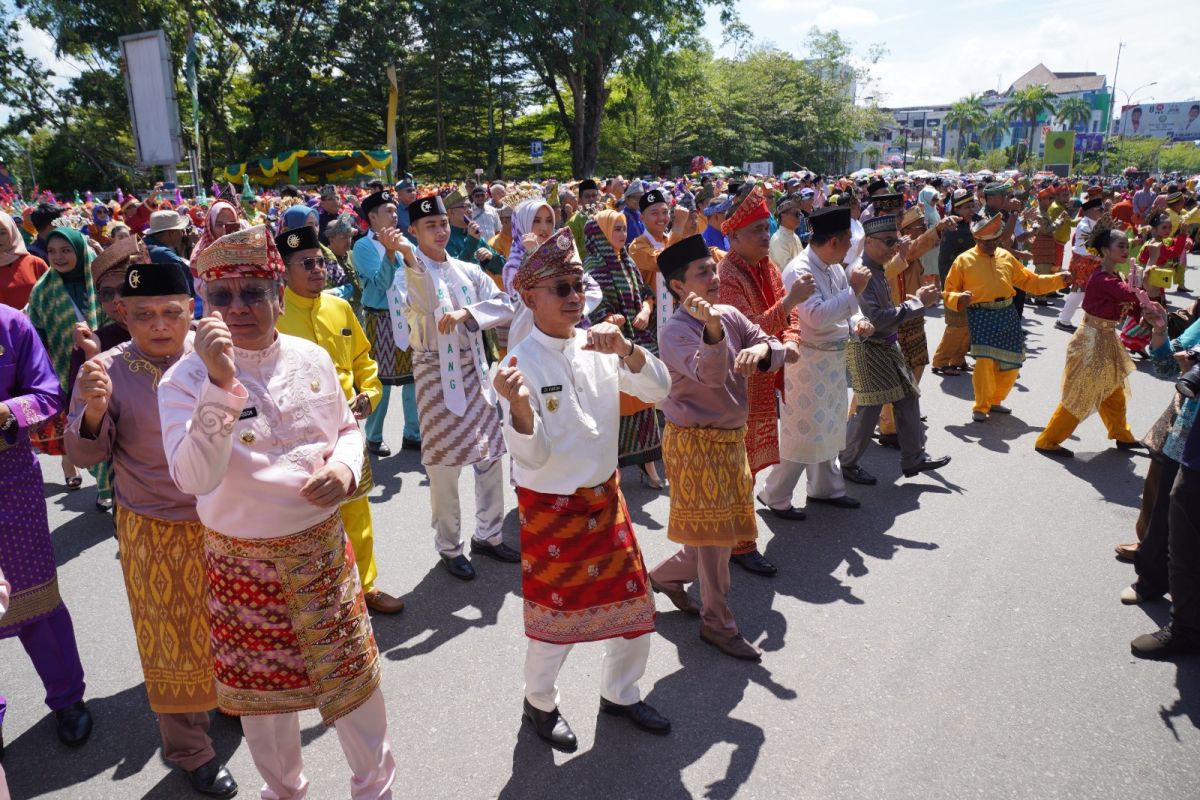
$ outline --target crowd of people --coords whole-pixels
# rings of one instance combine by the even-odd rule
[[[479,569],[513,569],[520,579],[526,639],[523,718],[550,747],[573,752],[578,742],[559,706],[557,675],[574,644],[603,641],[599,709],[651,734],[669,734],[672,723],[638,691],[655,628],[655,594],[698,620],[699,636],[723,656],[757,662],[762,651],[741,634],[731,607],[731,564],[760,577],[779,571],[758,549],[756,503],[781,520],[804,521],[806,503],[859,509],[847,486],[879,483],[860,463],[872,443],[897,450],[903,477],[949,468],[951,456],[928,454],[918,386],[926,366],[946,381],[971,374],[974,423],[1013,413],[1006,403],[1025,358],[1024,307],[1057,304],[1065,364],[1061,398],[1034,447],[1050,458],[1071,458],[1063,442],[1095,411],[1117,448],[1151,450],[1137,539],[1116,549],[1137,571],[1121,602],[1173,601],[1171,624],[1130,643],[1135,656],[1168,659],[1200,650],[1200,433],[1193,433],[1200,386],[1197,307],[1171,308],[1167,292],[1186,293],[1186,264],[1200,220],[1194,185],[961,176],[828,178],[805,171],[789,176],[472,183],[428,187],[405,175],[398,183],[214,192],[212,197],[23,198],[0,193],[0,637],[18,637],[44,684],[61,742],[81,746],[93,729],[70,615],[60,596],[38,454],[59,457],[67,489],[80,490],[82,468],[95,475],[97,513],[112,513],[149,702],[159,721],[164,756],[205,796],[232,797],[238,786],[208,738],[211,710],[238,717],[266,799],[306,795],[298,712],[315,708],[337,730],[356,798],[391,798],[396,772],[370,614],[399,614],[406,601],[377,585],[370,493],[392,450],[382,436],[394,386],[399,388],[403,449],[417,450],[429,484],[433,554],[449,576],[469,582]],[[658,565],[645,564],[620,486],[626,466],[651,490],[669,492],[668,538],[680,549]],[[1126,420],[1127,378],[1137,357],[1180,385],[1154,429],[1139,441]],[[507,461],[520,522],[519,549],[503,541]],[[466,543],[458,479],[467,467],[474,478],[474,526]],[[946,328],[931,357],[925,315],[941,304]]]

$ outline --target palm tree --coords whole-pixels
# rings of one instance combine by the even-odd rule
[[[984,122],[979,126],[979,134],[983,140],[989,144],[988,150],[997,149],[1005,133],[1010,130],[1011,122],[1003,111],[995,111],[987,116]]]
[[[1079,97],[1072,97],[1062,100],[1058,105],[1055,112],[1055,118],[1059,121],[1066,124],[1069,130],[1079,125],[1086,125],[1090,121],[1092,114],[1092,108],[1087,101]]]
[[[869,166],[874,167],[879,163],[879,159],[881,155],[881,151],[878,147],[872,146],[865,149],[862,153],[863,158]]]
[[[945,116],[945,122],[958,130],[958,159],[961,163],[964,146],[969,142],[970,133],[986,120],[987,114],[982,98],[974,92],[966,97],[952,104],[950,109]]]
[[[1004,109],[1010,119],[1023,121],[1029,128],[1027,158],[1033,153],[1034,136],[1039,117],[1054,114],[1053,100],[1058,97],[1043,84],[1030,86],[1014,91],[1005,104]]]

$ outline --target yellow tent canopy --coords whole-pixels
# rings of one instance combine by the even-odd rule
[[[392,163],[391,153],[386,150],[294,150],[278,154],[273,158],[256,159],[231,165],[215,171],[216,180],[240,184],[244,175],[254,184],[269,185],[281,182],[302,183],[345,183],[360,175],[370,175],[381,170],[387,172],[389,183]]]

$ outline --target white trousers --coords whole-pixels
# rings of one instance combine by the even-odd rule
[[[336,721],[334,726],[351,772],[350,797],[354,800],[389,800],[393,797],[391,788],[396,776],[396,768],[387,733],[386,707],[381,690],[377,689],[363,705]],[[293,712],[284,714],[245,716],[241,718],[243,733],[253,761],[265,783],[260,792],[261,800],[300,800],[308,796],[309,782],[303,774],[299,714]]]
[[[617,637],[605,640],[601,668],[601,696],[608,701],[622,705],[630,705],[640,701],[640,692],[637,684],[644,673],[648,659],[651,635],[645,634],[632,639]],[[546,712],[552,711],[558,706],[560,698],[556,677],[573,645],[560,645],[529,639],[524,672],[526,698],[532,706]]]
[[[1064,298],[1063,305],[1058,318],[1059,322],[1065,324],[1072,324],[1072,318],[1081,305],[1084,297],[1084,293],[1080,291],[1073,291]]]
[[[452,558],[463,553],[459,491],[459,480],[462,467],[425,465],[430,484],[432,523],[435,547],[438,553]],[[472,464],[475,478],[475,527],[474,538],[495,545],[502,541],[502,526],[504,513],[503,494],[504,490],[501,458]]]
[[[804,464],[783,459],[773,467],[767,477],[763,491],[760,495],[770,508],[784,511],[793,505],[793,493],[800,479],[807,469],[807,496],[816,498],[829,499],[845,496],[845,485],[839,461],[836,457],[829,460],[812,464]]]

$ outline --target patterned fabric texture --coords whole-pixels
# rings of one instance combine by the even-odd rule
[[[205,562],[210,591],[208,604],[218,705],[226,713],[238,716],[272,714],[317,709],[327,726],[362,705],[380,684],[379,656],[363,599],[353,556],[338,514],[303,532],[275,539],[236,539],[208,529],[205,542]]]
[[[396,347],[391,324],[390,312],[386,310],[364,308],[364,331],[371,344],[371,356],[377,362],[379,379],[382,383],[390,385],[401,385],[413,382],[411,349],[401,350]]]
[[[618,439],[619,467],[648,463],[661,459],[662,443],[657,412],[653,406],[620,418]]]
[[[734,430],[680,427],[667,422],[663,443],[664,463],[671,487],[668,539],[681,545],[731,547],[741,542],[754,541],[757,537],[757,522],[752,499],[754,483],[744,445],[745,427]]]
[[[1016,307],[1012,303],[1012,298],[1004,300],[970,305],[968,312],[968,326],[970,331],[971,355],[977,358],[989,358],[996,361],[1000,371],[1018,369],[1025,359],[1024,333]]]
[[[0,474],[5,477],[0,483],[0,546],[0,568],[12,587],[9,609],[0,618],[0,638],[17,635],[27,623],[44,618],[62,605],[57,582],[56,563],[48,523],[48,515],[39,463],[24,435],[19,432],[15,444],[8,448],[0,436]]]
[[[419,420],[422,437],[421,458],[423,465],[466,466],[500,457],[505,453],[498,410],[484,399],[478,374],[470,350],[461,350],[459,356],[460,371],[467,400],[466,412],[462,417],[456,416],[446,406],[442,389],[439,363],[436,352],[419,353],[414,355],[414,369]]]
[[[1127,376],[1136,369],[1116,334],[1116,321],[1103,319],[1085,313],[1083,323],[1068,342],[1062,389],[1062,407],[1081,422],[1098,408],[1102,401],[1118,389],[1124,387],[1128,395]]]
[[[845,446],[848,411],[847,386],[847,356],[843,342],[826,349],[802,345],[799,362],[785,366],[785,400],[780,417],[781,437],[780,453],[784,459],[805,464],[813,464],[834,459]]]
[[[570,644],[619,637],[632,638],[654,631],[655,609],[648,588],[648,576],[619,485],[617,472],[605,484],[578,490],[572,495],[543,494],[520,486],[517,490],[521,543],[525,631],[529,638],[556,644]]]
[[[918,368],[930,364],[930,358],[924,320],[923,318],[908,319],[898,327],[897,332],[899,342],[905,361],[911,370],[915,372]]]
[[[847,346],[847,362],[852,385],[858,404],[862,406],[875,406],[895,402],[907,396],[919,394],[912,375],[897,344],[886,344],[874,341],[852,341]]]
[[[157,713],[185,713],[209,711],[217,706],[208,616],[205,607],[207,584],[203,555],[205,528],[200,522],[174,522],[137,514],[117,505],[115,517],[121,564],[150,707]]]
[[[1082,291],[1100,264],[1100,259],[1095,257],[1083,256],[1073,252],[1068,267],[1072,275],[1070,286],[1072,290]]]

